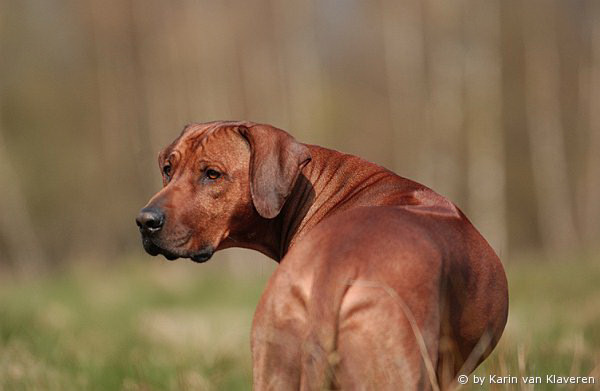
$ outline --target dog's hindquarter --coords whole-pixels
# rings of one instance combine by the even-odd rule
[[[467,272],[471,273],[471,263],[486,264],[487,260],[452,259],[461,249],[448,251],[448,242],[454,250],[466,233],[461,215],[443,217],[408,210],[402,207],[365,207],[332,216],[317,226],[290,250],[271,279],[257,310],[254,326],[253,339],[267,328],[277,328],[271,334],[285,335],[279,347],[259,348],[262,352],[254,351],[256,361],[278,363],[279,368],[295,368],[281,373],[299,389],[321,389],[324,385],[352,389],[358,385],[379,389],[397,389],[399,383],[405,389],[427,389],[444,380],[441,371],[446,370],[452,379],[486,328],[490,328],[487,318],[497,318],[497,310],[480,314],[466,335],[461,329],[473,314],[468,302],[452,296],[462,282],[451,276],[454,271],[469,265]],[[465,276],[470,284],[462,287],[473,302],[480,306],[482,293],[476,282],[478,275]],[[503,329],[492,329],[495,342]],[[270,368],[270,382],[279,378]],[[452,339],[453,349],[447,350],[447,341]],[[261,369],[255,366],[255,375],[260,376]],[[481,269],[478,265],[474,270],[482,276]],[[441,365],[452,362],[452,369]],[[294,361],[288,365],[282,363],[287,359]],[[484,284],[491,284],[486,274]]]
[[[350,390],[355,385],[370,385],[378,389],[405,384],[407,389],[417,387],[425,390],[430,383],[431,369],[436,366],[439,325],[439,289],[442,270],[441,255],[426,232],[405,216],[407,212],[391,207],[370,207],[358,209],[331,217],[316,227],[300,242],[290,250],[273,276],[261,300],[254,326],[256,331],[273,324],[273,318],[297,318],[293,321],[296,335],[295,341],[303,346],[296,353],[296,359],[302,362],[299,381],[304,389],[319,389],[328,382]],[[270,355],[284,354],[284,346],[270,351]],[[281,308],[294,308],[295,313],[285,312]]]

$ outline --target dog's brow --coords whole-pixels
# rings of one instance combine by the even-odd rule
[[[181,143],[185,143],[190,151],[196,151],[204,147],[210,138],[211,138],[221,131],[229,128],[228,124],[217,123],[211,124],[209,126],[195,130],[181,140]]]

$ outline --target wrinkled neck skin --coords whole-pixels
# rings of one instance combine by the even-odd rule
[[[312,159],[302,170],[289,197],[279,215],[273,219],[264,219],[255,213],[246,231],[231,234],[218,248],[241,247],[256,250],[279,262],[290,248],[323,219],[335,213],[362,206],[385,205],[414,205],[421,202],[414,196],[420,191],[430,191],[426,187],[401,177],[386,169],[375,164],[364,161],[358,157],[308,144]]]

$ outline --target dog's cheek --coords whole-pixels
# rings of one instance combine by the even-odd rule
[[[215,186],[209,190],[210,196],[212,199],[216,200],[220,200],[226,196],[227,194],[227,188],[224,186]]]

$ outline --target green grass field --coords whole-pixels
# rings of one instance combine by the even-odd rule
[[[251,370],[249,336],[253,311],[265,283],[273,269],[267,262],[246,267],[251,273],[230,274],[218,258],[207,265],[197,265],[184,261],[172,263],[141,257],[137,259],[124,259],[119,265],[79,264],[48,276],[20,280],[4,276],[0,278],[0,390],[119,390],[247,390],[251,388]],[[509,324],[501,343],[494,353],[475,373],[485,377],[490,373],[515,376],[556,374],[600,377],[600,261],[583,260],[563,262],[522,261],[512,260],[508,266],[511,300]],[[533,389],[523,384],[497,386],[496,389]],[[488,385],[483,387],[468,385],[462,389],[491,389]],[[552,386],[542,384],[535,389],[556,389]]]
[[[538,385],[514,384],[476,386],[464,387],[463,389],[535,390],[570,389],[600,389],[600,260],[589,257],[578,259],[569,259],[549,261],[535,258],[511,261],[507,267],[509,286],[510,304],[508,325],[498,346],[492,355],[474,373],[479,376],[488,376],[492,374],[507,376],[541,376],[544,380],[546,375],[553,374],[560,376],[594,376],[596,380],[595,386],[581,385],[560,385],[542,384]]]

